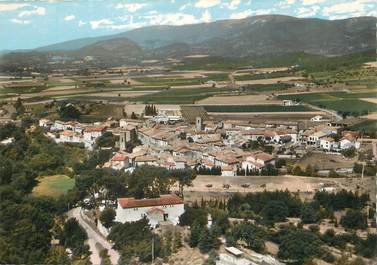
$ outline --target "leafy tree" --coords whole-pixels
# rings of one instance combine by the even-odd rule
[[[175,252],[182,247],[182,236],[179,230],[176,230],[174,233],[173,250],[173,252]]]
[[[84,242],[88,239],[88,237],[86,231],[79,225],[78,221],[74,218],[71,218],[67,220],[67,221],[64,225],[64,227],[61,235],[60,236],[61,243],[66,247],[71,249],[74,255],[78,255],[87,254],[88,252],[88,246],[85,246]]]
[[[313,223],[317,222],[319,219],[317,212],[317,211],[313,206],[312,204],[303,204],[302,208],[301,209],[301,215],[300,217],[302,221],[304,224]]]
[[[184,186],[192,186],[192,182],[196,177],[196,173],[194,170],[190,169],[177,169],[173,170],[169,170],[171,171],[169,173],[171,177],[177,181],[178,181],[179,189],[179,193],[183,198],[183,194]]]
[[[278,222],[285,221],[287,216],[288,216],[288,208],[284,202],[278,201],[269,201],[262,210],[262,215],[265,221],[270,222]]]
[[[191,226],[195,223],[199,224],[201,226],[205,226],[207,223],[207,211],[204,209],[200,208],[196,208],[186,205],[185,206],[185,211],[179,218],[179,224],[182,226]]]
[[[219,241],[212,231],[210,231],[205,227],[203,227],[199,237],[198,247],[201,252],[203,253],[207,253],[211,250],[213,249],[217,249],[219,246]]]
[[[357,253],[367,258],[373,258],[377,257],[377,235],[373,234],[368,234],[366,239],[364,240],[359,241],[357,245],[356,246]]]
[[[67,255],[65,248],[61,246],[55,246],[50,249],[48,253],[44,263],[47,264],[55,265],[56,264],[67,265],[71,264],[69,257]]]
[[[240,240],[244,241],[247,245],[247,247],[257,252],[263,252],[263,251],[265,247],[263,237],[264,239],[265,234],[263,230],[255,225],[251,223],[242,223],[233,227],[232,231],[231,232],[232,236],[235,241]]]
[[[312,232],[304,230],[288,228],[288,230],[283,231],[283,234],[281,238],[281,242],[279,246],[279,250],[278,255],[279,258],[297,262],[298,264],[302,264],[306,259],[317,256],[321,254],[321,242],[316,234]]]
[[[116,141],[117,141],[117,137],[116,137],[110,132],[105,132],[104,134],[96,139],[96,146],[101,147],[110,147],[114,148]]]
[[[76,120],[80,118],[81,114],[81,113],[74,105],[69,103],[64,105],[59,108],[58,113],[61,119],[66,120]]]
[[[17,115],[21,115],[25,112],[25,108],[22,102],[22,99],[19,97],[18,96],[16,103],[15,101],[14,106],[16,110]]]
[[[158,197],[161,194],[165,194],[170,192],[170,188],[174,181],[170,178],[168,170],[164,168],[146,165],[138,167],[134,170],[129,179],[128,186],[129,192],[136,198]]]
[[[198,245],[200,238],[202,229],[205,228],[200,223],[196,222],[194,222],[192,226],[190,228],[190,232],[189,243],[190,247],[196,247]]]
[[[359,210],[349,209],[348,211],[347,209],[346,215],[342,217],[340,223],[343,227],[351,229],[364,229],[367,227],[367,223],[366,216]]]
[[[109,257],[107,249],[103,249],[100,253],[101,262],[100,265],[112,265],[110,258],[110,255]]]
[[[101,222],[106,228],[110,228],[113,225],[116,214],[115,210],[112,208],[105,208],[101,213],[101,214],[99,218]]]
[[[346,156],[344,157],[350,158],[355,157],[357,152],[355,147],[352,147],[341,151],[342,155]]]

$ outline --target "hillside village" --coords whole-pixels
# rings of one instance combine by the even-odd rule
[[[176,111],[169,116],[169,110],[156,108],[152,105],[146,105],[145,112],[152,110],[154,115],[144,115],[140,117],[116,119],[109,117],[106,121],[89,123],[85,123],[74,120],[57,120],[42,118],[37,121],[37,125],[46,137],[58,144],[74,144],[92,152],[99,150],[106,150],[110,151],[108,160],[95,165],[97,169],[112,170],[132,175],[146,167],[159,168],[172,172],[180,172],[186,175],[189,170],[196,175],[213,175],[212,180],[216,182],[216,178],[234,178],[236,182],[239,176],[280,176],[288,174],[324,177],[338,177],[351,176],[358,172],[364,175],[364,169],[372,165],[360,162],[363,171],[358,171],[357,161],[353,157],[366,148],[373,148],[374,143],[357,132],[348,130],[346,120],[334,121],[315,116],[305,122],[277,120],[258,122],[244,120],[216,120],[207,116],[200,116],[186,120],[180,111]],[[188,232],[178,226],[187,214],[187,205],[195,206],[198,202],[191,199],[187,201],[182,198],[184,192],[183,185],[173,193],[161,193],[156,197],[121,197],[110,199],[105,199],[106,190],[98,190],[95,194],[83,199],[81,203],[84,212],[73,211],[73,216],[81,215],[80,220],[92,226],[95,232],[104,237],[114,237],[111,228],[114,223],[142,222],[145,217],[149,225],[159,234],[166,235],[166,231],[173,229],[176,235]],[[276,251],[270,250],[264,254],[234,247],[227,244],[217,258],[216,264],[285,264],[276,258]],[[333,156],[354,161],[350,166],[328,169],[314,163],[304,168],[297,166],[292,168],[290,161],[298,161],[313,153]],[[343,192],[339,185],[323,183],[307,191],[305,196],[316,198],[318,192],[332,193]],[[112,212],[108,209],[115,209],[111,214],[115,220],[109,223],[104,218],[102,212]],[[112,261],[119,258],[119,254],[110,248],[107,253]],[[209,230],[215,222],[209,213],[205,218]],[[1,145],[11,144],[14,138],[10,137],[2,140]],[[223,191],[232,190],[231,185],[224,183],[222,187]],[[245,191],[251,189],[250,184],[239,184]],[[68,103],[62,107],[76,108],[75,103]],[[293,218],[288,222],[297,225],[298,221]],[[209,192],[214,184],[210,183],[206,185]],[[376,221],[369,214],[371,225]],[[371,161],[376,161],[376,155],[372,154]],[[209,205],[219,201],[210,199]],[[93,208],[93,199],[99,202]],[[194,185],[190,190],[196,190]],[[187,185],[192,186],[189,181]]]
[[[331,1],[252,1],[142,1],[103,1],[78,1],[74,3],[58,1],[0,3],[1,22],[9,29],[4,36],[18,48],[8,49],[7,41],[1,42],[0,59],[0,264],[101,265],[377,265],[377,158],[376,19],[372,1],[341,2],[330,7]],[[286,14],[292,6],[299,6],[294,17]],[[71,7],[77,13],[63,14],[64,7]],[[254,5],[270,5],[274,7],[255,10]],[[169,13],[155,11],[161,6],[168,7]],[[219,20],[218,13],[230,15]],[[269,14],[281,10],[285,15]]]
[[[87,149],[92,150],[98,138],[106,134],[111,134],[120,138],[117,144],[118,150],[108,162],[102,166],[119,170],[132,171],[135,167],[143,165],[152,165],[172,169],[194,168],[205,171],[218,170],[222,176],[235,176],[242,171],[246,174],[263,174],[270,175],[275,167],[275,162],[280,158],[296,159],[310,151],[329,153],[340,156],[346,152],[356,152],[360,147],[363,140],[359,141],[360,136],[358,132],[346,130],[344,123],[327,121],[312,121],[302,125],[298,122],[280,121],[268,121],[261,123],[254,123],[242,120],[203,121],[201,117],[196,118],[195,124],[183,122],[183,118],[174,116],[174,120],[163,123],[155,122],[154,117],[145,120],[125,119],[116,120],[110,119],[104,122],[98,122],[91,124],[85,124],[74,121],[64,121],[43,119],[39,120],[39,126],[45,129],[47,136],[58,143],[74,143],[83,144]],[[253,151],[251,145],[263,145],[269,152],[258,150]]]

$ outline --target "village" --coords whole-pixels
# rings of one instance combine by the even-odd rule
[[[0,4],[0,20],[6,29],[0,32],[5,41],[0,42],[0,264],[97,265],[377,265],[377,146],[376,31],[375,4],[368,0],[350,1],[296,0],[262,1],[216,0],[173,1],[6,1]]]
[[[188,232],[177,227],[185,213],[186,205],[195,205],[198,201],[227,198],[234,192],[244,193],[265,191],[286,190],[298,193],[303,200],[312,200],[316,192],[335,193],[346,189],[352,192],[356,189],[348,181],[344,183],[327,180],[355,175],[355,153],[367,150],[372,151],[371,162],[376,159],[374,139],[363,138],[359,132],[347,130],[347,121],[325,119],[321,116],[315,116],[304,122],[280,120],[257,122],[243,120],[219,120],[207,115],[198,116],[182,115],[181,110],[160,109],[153,105],[146,105],[143,115],[119,119],[110,118],[101,122],[85,123],[74,120],[53,120],[45,118],[39,119],[38,124],[45,136],[59,144],[76,144],[90,151],[100,148],[111,152],[110,159],[95,167],[131,174],[139,169],[150,166],[178,172],[190,169],[198,176],[183,191],[175,183],[172,187],[172,193],[161,194],[156,198],[115,198],[111,200],[105,199],[106,190],[99,190],[94,195],[94,200],[100,200],[96,207],[92,209],[90,196],[81,201],[82,209],[77,208],[71,213],[87,231],[94,239],[106,249],[113,264],[119,259],[119,255],[106,240],[110,233],[112,227],[101,222],[101,212],[108,209],[109,205],[114,209],[114,222],[124,223],[137,222],[146,218],[152,228],[162,234],[169,230],[185,234]],[[273,257],[278,253],[270,245],[266,254],[225,245],[215,264],[268,264],[272,265],[285,264]],[[292,162],[305,158],[308,154],[325,155],[352,162],[346,166],[330,169],[314,163],[302,168],[289,166]],[[262,177],[280,179],[288,178],[288,184],[280,184],[270,185],[276,180],[256,185],[252,184],[255,178]],[[298,178],[291,175],[307,175],[308,182],[294,186],[289,180],[289,175],[293,177],[291,181],[300,183]],[[111,139],[116,139],[113,147],[99,147],[99,139]],[[374,201],[375,188],[362,187],[359,191],[369,193]],[[91,245],[92,260],[100,260],[100,254]],[[365,162],[361,161],[362,171],[356,171],[362,175],[358,187],[363,180]],[[12,143],[14,139],[6,138],[0,144],[6,145]],[[208,214],[207,228],[211,230],[212,216]],[[64,107],[75,108],[75,103],[67,103]],[[298,220],[289,218],[289,223],[297,224]],[[189,264],[200,264],[200,260]],[[174,264],[187,264],[176,261]],[[325,226],[330,226],[326,221]]]

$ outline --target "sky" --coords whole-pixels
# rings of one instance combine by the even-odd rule
[[[8,1],[0,0],[0,50],[29,49],[73,39],[113,34],[151,25],[178,25],[209,22],[224,19],[240,19],[250,16],[269,14],[281,14],[299,17],[328,19],[332,20],[358,16],[377,16],[377,0],[125,0],[121,1],[115,0],[80,0]]]

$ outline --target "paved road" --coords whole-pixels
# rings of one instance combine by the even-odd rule
[[[90,258],[93,265],[95,265],[100,264],[101,260],[99,255],[99,251],[96,247],[96,243],[97,245],[99,244],[103,246],[103,248],[107,249],[111,260],[112,264],[117,264],[119,259],[119,253],[113,249],[112,248],[112,244],[111,244],[101,235],[90,226],[82,217],[80,212],[82,208],[78,207],[69,211],[68,214],[69,217],[73,217],[77,219],[80,225],[84,228],[88,235],[88,244],[92,253]]]

